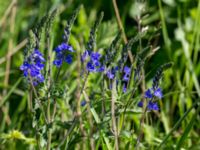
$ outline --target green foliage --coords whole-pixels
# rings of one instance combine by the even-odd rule
[[[154,76],[159,82],[163,90],[164,96],[159,102],[160,111],[147,113],[144,121],[142,137],[138,149],[199,149],[200,142],[199,137],[199,105],[200,87],[199,83],[200,75],[199,51],[200,47],[199,41],[200,37],[200,1],[194,0],[169,0],[147,1],[140,0],[117,1],[120,15],[128,41],[127,45],[123,43],[112,3],[105,0],[97,1],[75,1],[67,0],[59,1],[55,0],[27,1],[17,0],[17,5],[12,5],[12,1],[2,1],[0,3],[0,145],[0,149],[36,149],[37,139],[45,147],[48,137],[48,131],[52,131],[52,149],[58,148],[63,149],[91,149],[90,136],[95,142],[95,149],[114,149],[115,141],[114,132],[112,128],[112,120],[111,103],[112,95],[115,102],[116,125],[118,129],[119,149],[135,149],[143,109],[138,108],[137,104],[143,97],[143,90],[150,86]],[[119,87],[110,91],[109,86],[109,80],[99,74],[89,76],[79,102],[79,94],[84,80],[81,75],[81,64],[76,61],[70,65],[64,65],[60,71],[57,84],[38,88],[37,91],[42,97],[36,98],[33,93],[22,78],[22,73],[19,69],[19,65],[23,63],[23,57],[29,55],[35,47],[39,47],[46,54],[50,52],[53,61],[54,55],[51,51],[62,39],[63,32],[65,42],[71,44],[76,51],[75,58],[79,59],[81,54],[85,50],[92,50],[100,52],[104,56],[108,54],[112,55],[105,64],[112,68],[118,63],[132,67],[131,80],[128,86],[128,91],[124,94],[121,89],[123,82],[119,81]],[[50,94],[50,113],[53,114],[55,101],[56,103],[56,114],[54,120],[46,124],[44,112],[48,109],[48,90]],[[134,56],[134,64],[129,61],[127,51],[131,51]],[[51,71],[51,77],[56,77],[57,71],[54,67]],[[87,101],[84,107],[79,106],[82,99]],[[42,110],[37,102],[41,102],[43,106]],[[53,83],[55,79],[44,81]],[[48,66],[44,72],[48,75]],[[173,62],[173,67],[168,62]],[[13,6],[17,6],[15,12]],[[138,77],[144,74],[143,78]],[[8,80],[8,85],[4,83]]]

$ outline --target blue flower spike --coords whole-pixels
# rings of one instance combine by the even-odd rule
[[[101,55],[101,54],[97,52],[93,52],[89,53],[86,53],[90,56],[90,60],[88,63],[87,61],[86,68],[89,72],[102,72],[106,69],[105,68],[103,65],[102,66],[100,61]],[[85,58],[82,58],[82,60],[85,60]]]
[[[56,53],[56,57],[54,61],[53,62],[54,65],[59,68],[60,67],[62,66],[63,62],[65,62],[69,64],[71,64],[73,60],[72,59],[72,55],[69,53],[73,53],[74,51],[72,47],[72,46],[69,45],[65,43],[61,43],[61,44],[57,46],[54,50]]]
[[[23,73],[24,77],[28,77],[29,73],[32,79],[33,85],[36,86],[40,83],[44,82],[44,77],[41,72],[43,70],[44,66],[45,59],[43,57],[42,53],[37,49],[35,49],[31,54],[23,63],[20,67],[20,70],[24,72]]]

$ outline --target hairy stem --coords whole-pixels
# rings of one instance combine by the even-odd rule
[[[116,124],[115,110],[115,104],[117,92],[116,89],[116,79],[114,79],[112,83],[112,92],[111,107],[111,111],[112,117],[111,115],[112,121],[112,127],[114,132],[115,142],[115,149],[118,150],[119,150],[118,134],[117,123]]]
[[[47,118],[48,122],[47,126],[49,126],[52,122],[53,118],[54,119],[55,114],[54,110],[52,116],[51,114],[51,97],[50,93],[51,87],[51,51],[49,45],[50,47],[50,38],[48,33],[47,37],[48,57],[48,81],[47,85],[48,83],[47,87],[48,85],[48,94],[47,109]],[[48,132],[47,130],[48,134],[47,146],[47,150],[50,150],[51,148],[51,127],[48,127]],[[56,103],[54,103],[54,107],[56,108]],[[54,98],[54,102],[56,101]]]
[[[145,72],[144,68],[141,68],[141,73],[142,79],[141,88],[143,95],[145,92]],[[142,33],[142,28],[141,23],[142,19],[141,21],[141,17],[142,16],[138,15],[136,20],[138,25],[138,32],[141,33]],[[139,37],[139,52],[143,51],[142,50],[142,39],[140,35]]]
[[[36,137],[37,149],[39,150],[43,149],[41,147],[40,141],[40,137],[37,125],[36,124],[36,129],[35,127],[36,133]]]
[[[93,129],[93,124],[92,115],[90,109],[90,100],[85,91],[83,91],[83,93],[87,103],[87,108],[88,118],[90,126],[90,136],[89,134],[90,138],[89,136],[91,150],[95,150],[95,143],[93,137],[92,139]]]
[[[44,109],[39,100],[39,98],[36,90],[33,84],[33,81],[31,76],[30,75],[30,71],[28,76],[29,76],[31,86],[34,94],[36,98],[36,102],[38,103],[40,108],[42,111],[43,116],[44,116],[45,121],[46,125],[48,122],[47,117],[46,117]],[[36,134],[37,146],[39,150],[41,149],[40,140],[40,136],[39,136],[37,124],[36,125]]]
[[[51,122],[51,118],[50,109],[51,108],[50,105],[51,107],[50,98],[48,98],[47,111],[47,118],[48,124],[47,124],[48,126]],[[51,130],[49,127],[47,132],[48,132],[47,148],[47,150],[50,150],[51,144]]]
[[[46,124],[48,123],[47,118],[45,114],[44,108],[43,107],[41,103],[40,102],[39,97],[35,88],[33,84],[33,81],[31,75],[30,77],[30,73],[29,72],[29,77],[31,86],[34,94],[36,98],[36,104],[37,102],[39,106],[42,111]]]
[[[46,149],[49,150],[51,149],[51,129],[48,129],[48,134],[47,147]]]

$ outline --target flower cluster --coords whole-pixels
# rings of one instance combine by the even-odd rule
[[[158,112],[159,108],[156,102],[149,101],[147,105],[147,107],[149,111],[153,110],[157,110]],[[138,104],[139,107],[143,107],[143,103],[141,100]]]
[[[56,58],[53,62],[54,65],[59,68],[63,63],[64,62],[68,63],[69,64],[73,63],[72,62],[72,55],[67,52],[74,52],[73,48],[71,48],[73,47],[65,43],[63,43],[59,45],[53,50],[56,52]]]
[[[123,72],[124,72],[123,81],[124,81],[123,88],[123,92],[126,92],[127,88],[128,80],[129,82],[131,72],[131,68],[127,66],[125,66]]]
[[[37,49],[35,49],[31,54],[23,63],[20,67],[20,70],[22,70],[25,77],[28,77],[29,74],[31,78],[34,86],[38,85],[38,83],[40,83],[44,82],[44,77],[41,72],[43,70],[44,66],[43,62],[45,62],[45,58],[44,60],[42,53]]]
[[[149,99],[147,106],[148,110],[151,110],[149,111],[154,110],[159,110],[159,108],[157,102],[153,101],[153,98],[156,97],[160,99],[164,96],[163,95],[162,92],[160,88],[155,89],[153,88],[149,89],[145,92],[144,98],[145,97],[147,99]],[[143,107],[143,103],[141,100],[138,104],[139,107]]]
[[[104,67],[101,63],[100,60],[101,56],[102,55],[97,52],[95,52],[85,51],[81,58],[82,62],[85,61],[88,56],[89,56],[90,60],[88,61],[86,65],[86,69],[90,72],[103,72],[105,68]]]

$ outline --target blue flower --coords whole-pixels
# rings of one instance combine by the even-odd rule
[[[129,81],[129,75],[127,74],[126,73],[123,77],[123,81]]]
[[[117,65],[116,67],[112,68],[113,69],[108,70],[106,74],[109,79],[114,79],[116,73],[119,69]]]
[[[31,53],[31,58],[35,60],[34,61],[38,63],[45,62],[45,58],[44,60],[42,53],[37,49],[36,48],[32,54]]]
[[[87,64],[86,69],[90,72],[95,72],[96,70],[96,69],[92,61],[89,61]]]
[[[64,62],[68,63],[69,64],[73,63],[72,62],[72,55],[68,53],[74,52],[73,48],[71,48],[73,47],[65,43],[61,43],[61,44],[57,46],[54,50],[56,53],[56,57],[54,61],[53,62],[54,65],[59,68],[63,63]]]
[[[160,88],[157,88],[154,92],[154,96],[158,97],[160,100],[163,96],[162,92]]]
[[[100,60],[101,56],[102,55],[97,52],[92,52],[87,54],[91,55],[90,56],[90,60],[88,63],[87,61],[86,68],[89,72],[103,72],[105,69],[106,68],[102,65],[101,64]]]
[[[87,49],[81,56],[81,62],[84,62],[89,55],[89,53]]]
[[[154,110],[158,111],[159,109],[159,108],[156,102],[152,102],[150,101],[147,106],[148,110],[151,110],[149,111]]]
[[[65,61],[66,62],[69,64],[73,63],[72,62],[72,54],[71,56],[70,54],[66,56]]]
[[[26,61],[24,61],[23,65],[20,66],[20,70],[22,70],[24,74],[25,77],[29,76],[28,75],[28,69],[32,66]]]
[[[159,109],[158,104],[155,102],[149,101],[147,105],[147,108],[149,111],[154,110],[158,111]],[[143,107],[143,103],[141,100],[138,104],[138,107]]]
[[[125,66],[124,69],[125,74],[130,74],[131,70],[129,67]]]
[[[53,64],[57,66],[58,67],[60,67],[62,64],[62,60],[61,59],[57,59],[53,61]]]
[[[129,67],[125,66],[124,69],[124,73],[125,73],[123,77],[123,81],[129,81],[131,70]]]
[[[148,89],[145,93],[144,97],[146,98],[150,98],[150,100],[153,96],[150,89]]]
[[[141,100],[138,104],[138,107],[143,107],[143,102]]]
[[[37,83],[41,83],[44,82],[44,77],[41,72],[43,70],[44,66],[43,62],[45,62],[45,58],[44,60],[42,53],[37,49],[35,49],[27,58],[20,67],[20,71],[21,70],[23,71],[23,75],[26,77],[28,77],[29,74],[32,79],[34,87],[35,86],[39,84]]]
[[[83,101],[82,99],[81,104],[82,107],[86,105],[87,103],[84,99]]]
[[[100,60],[101,54],[100,54],[97,52],[92,52],[90,57],[92,61],[95,61],[93,62],[98,61]]]
[[[125,93],[127,90],[127,85],[125,84],[123,84],[123,92]]]
[[[109,79],[114,79],[114,75],[115,76],[113,72],[110,70],[108,70],[106,74]]]
[[[74,52],[73,48],[71,48],[73,47],[65,43],[62,43],[55,48],[55,52],[59,53],[60,52],[67,51]]]
[[[104,66],[99,66],[101,67],[97,68],[97,72],[102,72],[106,69],[105,68]]]
[[[144,97],[147,98],[151,99],[154,95],[156,97],[160,99],[164,96],[163,95],[162,92],[160,88],[155,89],[155,91],[152,87],[152,89],[148,89],[145,93]]]

